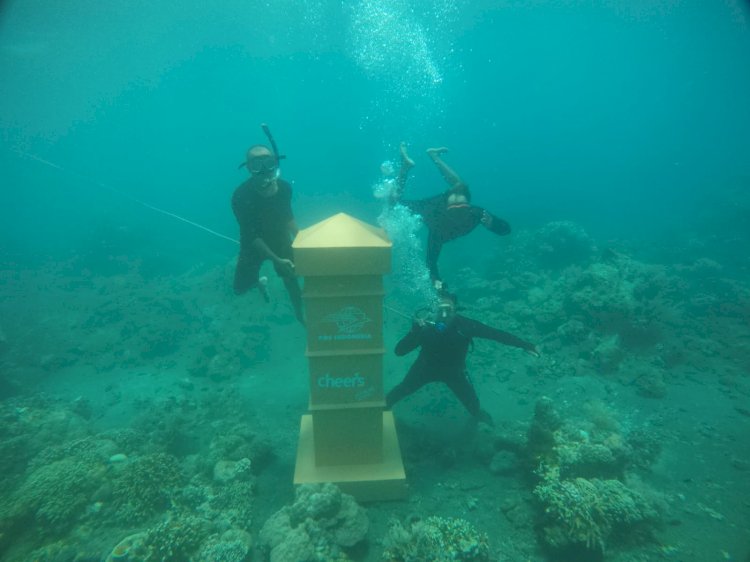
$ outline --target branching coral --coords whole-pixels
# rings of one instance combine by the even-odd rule
[[[148,552],[146,560],[156,562],[182,562],[190,560],[210,533],[210,526],[208,522],[197,517],[186,515],[177,515],[166,519],[148,531],[144,541],[144,545]]]
[[[167,509],[170,504],[170,497],[181,483],[182,477],[176,459],[170,455],[159,453],[137,458],[122,468],[121,473],[113,480],[113,502],[116,513],[116,518],[126,522],[138,522]]]
[[[489,549],[487,535],[478,531],[468,522],[462,519],[436,517],[432,516],[424,520],[418,520],[405,527],[397,520],[392,521],[388,532],[383,541],[384,546],[383,559],[388,562],[420,562],[428,560],[432,562],[449,562],[453,561],[472,562],[489,562]]]
[[[54,533],[64,531],[76,522],[77,518],[82,515],[93,492],[98,485],[97,473],[92,466],[73,460],[61,460],[41,467],[30,474],[14,495],[8,513],[11,519],[32,516],[36,522],[38,529]]]
[[[544,539],[550,546],[558,548],[578,544],[590,549],[604,550],[612,534],[656,518],[656,513],[648,501],[618,480],[605,480],[577,478],[572,480],[562,480],[549,479],[535,488],[534,494],[544,507],[545,516]]]

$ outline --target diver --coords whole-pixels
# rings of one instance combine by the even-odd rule
[[[290,184],[280,177],[279,162],[281,158],[268,128],[264,123],[263,128],[273,149],[261,144],[250,147],[246,154],[246,161],[239,167],[246,167],[250,173],[250,178],[237,187],[232,198],[232,208],[240,229],[240,248],[234,278],[234,293],[240,296],[256,286],[265,300],[269,301],[265,277],[259,277],[261,265],[266,259],[271,261],[277,274],[282,278],[298,321],[304,325],[301,291],[293,263],[292,241],[299,230],[296,223],[291,206],[292,189]]]
[[[444,162],[441,156],[448,151],[447,148],[430,148],[426,151],[449,186],[447,190],[439,195],[419,200],[401,200],[410,169],[416,164],[408,155],[405,143],[401,142],[400,147],[401,163],[395,188],[390,198],[390,204],[400,203],[420,216],[428,230],[428,237],[426,259],[431,278],[438,290],[442,284],[438,266],[438,259],[443,245],[447,242],[468,234],[480,224],[496,235],[508,235],[511,230],[510,225],[504,220],[499,218],[482,208],[471,204],[471,194],[468,186],[453,169]]]
[[[398,402],[430,382],[441,382],[447,385],[468,411],[476,420],[493,426],[493,421],[489,413],[480,407],[479,399],[466,371],[466,357],[474,338],[483,338],[522,349],[535,357],[539,356],[535,345],[506,332],[491,327],[456,313],[457,297],[443,289],[438,296],[437,310],[431,318],[418,314],[413,321],[411,331],[397,343],[395,350],[396,356],[403,356],[417,348],[421,348],[418,356],[401,383],[395,386],[386,396],[386,407],[390,409]]]

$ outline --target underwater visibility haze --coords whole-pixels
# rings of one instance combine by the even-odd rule
[[[0,560],[17,561],[479,561],[750,561],[750,4],[742,0],[478,0],[301,0],[194,2],[8,0],[0,5]],[[332,485],[292,486],[300,418],[308,409],[309,385],[305,328],[297,321],[283,282],[269,262],[262,266],[269,294],[232,292],[240,234],[231,203],[234,190],[250,177],[243,164],[248,147],[269,142],[260,124],[267,123],[281,153],[279,175],[291,184],[294,217],[302,230],[340,212],[385,229],[393,243],[392,271],[385,280],[383,387],[386,393],[404,379],[417,354],[395,355],[394,349],[436,297],[425,262],[429,218],[388,202],[397,188],[401,142],[414,164],[403,188],[403,200],[424,200],[449,189],[428,149],[445,148],[438,156],[470,187],[471,203],[498,221],[446,242],[438,259],[441,279],[458,298],[459,314],[532,343],[537,354],[476,337],[465,370],[487,416],[478,424],[445,384],[430,383],[393,406],[409,491],[403,501],[359,502]]]

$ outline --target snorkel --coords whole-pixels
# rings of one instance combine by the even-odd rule
[[[268,139],[275,157],[276,157],[277,163],[280,163],[280,160],[287,158],[285,155],[280,155],[277,145],[268,125],[262,122],[261,127],[264,133]]]
[[[273,179],[278,179],[280,176],[280,161],[286,158],[286,156],[279,153],[278,147],[269,127],[266,123],[261,123],[261,127],[271,146],[271,150],[275,159],[276,168]],[[248,166],[247,161],[246,161],[237,166],[240,169]],[[254,171],[248,170],[252,173]]]

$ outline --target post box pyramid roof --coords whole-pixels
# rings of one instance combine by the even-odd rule
[[[361,221],[345,213],[341,212],[299,232],[293,244],[295,249],[320,248],[390,248],[392,244],[383,230]]]

